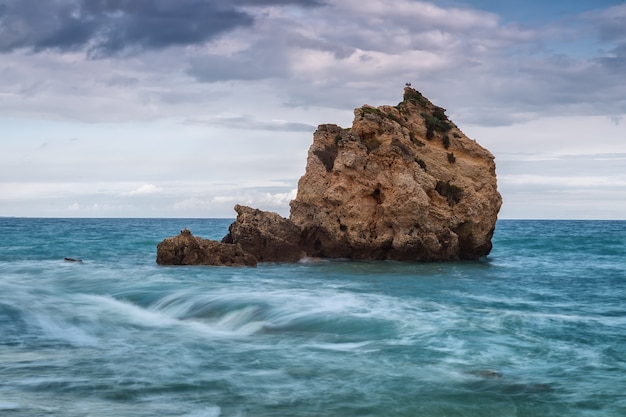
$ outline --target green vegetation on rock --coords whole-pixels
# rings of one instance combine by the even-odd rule
[[[450,206],[452,207],[461,200],[465,193],[460,187],[453,185],[448,182],[438,181],[435,187],[435,191],[447,199]]]

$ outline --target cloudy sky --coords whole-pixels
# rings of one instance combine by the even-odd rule
[[[409,82],[436,104],[446,108],[451,119],[467,134],[494,153],[504,203],[500,218],[626,218],[626,3],[622,0],[440,0],[436,1],[392,0],[0,0],[0,216],[87,217],[234,217],[233,204],[242,203],[288,215],[288,204],[304,171],[307,151],[317,124],[332,123],[350,127],[354,107],[400,103],[405,82]]]

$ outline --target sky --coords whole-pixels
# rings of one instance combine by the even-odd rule
[[[621,0],[513,1],[487,0],[366,0],[0,0],[0,216],[49,217],[236,217],[233,206],[239,203],[289,216],[289,201],[294,198],[316,126],[327,122],[350,128],[355,107],[399,104],[406,81],[440,107],[469,136],[495,154],[499,189],[504,199],[499,218],[534,219],[626,219],[626,2]]]

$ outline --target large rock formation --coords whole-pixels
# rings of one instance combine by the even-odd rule
[[[308,153],[306,172],[299,182],[297,196],[291,203],[290,220],[275,214],[237,205],[235,209],[239,215],[220,245],[233,245],[260,262],[294,262],[305,256],[378,260],[422,261],[476,259],[488,254],[492,247],[491,240],[502,198],[497,190],[494,156],[464,134],[445,116],[445,109],[434,105],[417,91],[407,86],[402,102],[395,106],[372,107],[367,105],[356,109],[352,128],[345,129],[333,124],[319,125]],[[170,264],[172,259],[180,262],[181,252],[188,252],[166,240],[159,245],[157,263]],[[199,243],[187,237],[185,242],[193,247],[192,254],[184,256],[185,262],[208,263],[208,257],[196,253]],[[214,258],[215,264],[224,264],[220,258]]]
[[[299,180],[297,198],[291,202],[291,220],[302,229],[301,246],[311,256],[421,261],[475,259],[489,253],[501,198],[497,191],[494,156],[462,133],[447,117],[444,109],[434,105],[413,88],[404,89],[404,100],[396,106],[362,107],[355,110],[355,118],[351,129],[343,129],[335,125],[320,125],[314,135],[314,141],[308,153],[306,174]]]

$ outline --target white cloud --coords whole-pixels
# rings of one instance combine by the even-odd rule
[[[260,198],[258,202],[259,206],[263,206],[284,209],[288,207],[291,200],[295,199],[297,193],[297,189],[292,189],[291,191],[283,193],[267,193]]]
[[[446,30],[461,31],[472,29],[495,29],[498,25],[498,16],[492,13],[466,8],[447,8],[439,7],[431,2],[400,0],[395,2],[391,8],[388,1],[380,0],[370,0],[366,2],[358,0],[343,0],[334,6],[343,13],[339,15],[349,14],[367,19],[372,23],[386,24],[390,27],[392,22],[399,22],[403,25],[411,25],[417,28],[424,28],[428,29],[435,28]]]
[[[554,176],[530,174],[523,174],[521,175],[505,175],[499,176],[500,186],[506,187],[508,185],[523,186],[528,188],[538,186],[546,186],[550,188],[557,188],[562,187],[578,189],[593,188],[603,188],[626,187],[626,178],[599,176]]]
[[[218,213],[222,216],[231,217],[234,215],[233,207],[237,204],[249,206],[264,210],[277,211],[283,215],[288,215],[289,211],[289,202],[295,198],[297,190],[293,189],[285,192],[263,192],[259,189],[255,189],[252,187],[245,187],[235,192],[231,189],[231,193],[223,193],[226,189],[220,191],[216,190],[218,194],[211,196],[212,192],[209,190],[203,195],[197,195],[177,200],[172,205],[173,209],[181,213],[210,213],[208,212]],[[279,188],[284,188],[281,182],[275,182]],[[258,185],[262,188],[268,188],[267,184],[263,185]],[[272,185],[271,188],[276,188],[276,185]]]
[[[297,189],[293,189],[287,192],[278,192],[274,193],[268,192],[264,193],[257,191],[250,191],[229,195],[219,195],[212,198],[210,202],[214,205],[227,205],[232,207],[236,204],[245,205],[264,210],[276,211],[284,216],[288,216],[289,210],[289,202],[296,197]]]
[[[163,191],[163,189],[153,184],[144,184],[132,191],[122,194],[128,196],[146,195],[151,194],[155,194],[159,193]]]
[[[316,126],[309,124],[277,119],[271,120],[261,120],[249,115],[218,115],[216,116],[199,119],[189,119],[184,122],[189,124],[212,125],[233,129],[256,130],[279,131],[292,132],[314,132]]]
[[[206,200],[201,198],[194,197],[192,198],[188,198],[174,203],[173,206],[174,209],[180,211],[191,211],[204,210],[209,211],[212,207],[212,203],[210,200]]]
[[[123,206],[118,206],[114,205],[95,203],[91,204],[87,204],[71,203],[67,208],[68,211],[73,212],[77,212],[81,213],[106,215],[124,208]]]

